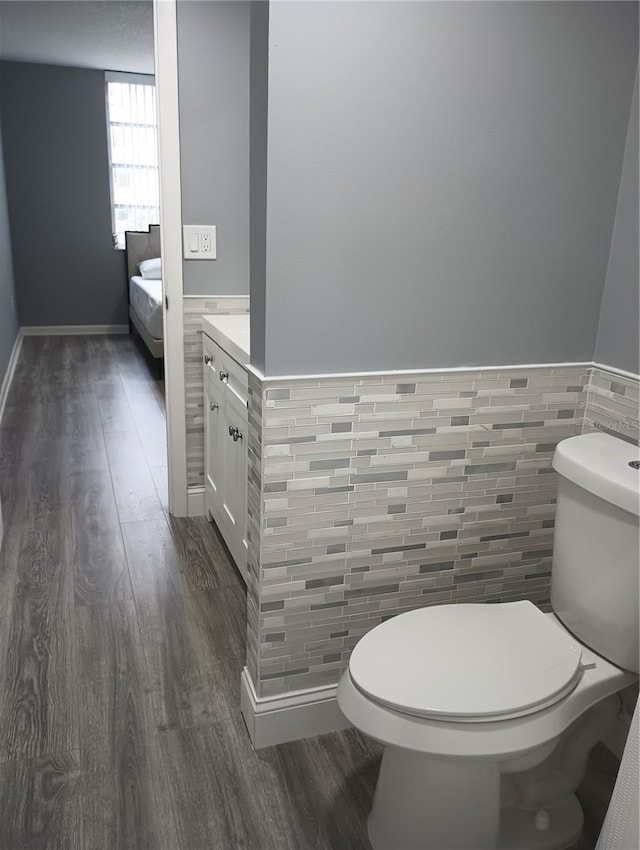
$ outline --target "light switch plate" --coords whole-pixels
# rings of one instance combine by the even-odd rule
[[[200,259],[215,260],[217,256],[216,226],[190,225],[183,225],[183,255],[185,259]]]

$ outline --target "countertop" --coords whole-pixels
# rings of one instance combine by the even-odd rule
[[[248,313],[237,315],[206,315],[202,317],[201,329],[208,336],[242,366],[246,367],[249,363],[250,357],[250,318]]]

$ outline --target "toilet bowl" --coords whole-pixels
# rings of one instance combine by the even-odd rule
[[[559,446],[553,464],[561,474],[552,573],[552,613],[545,614],[526,600],[499,604],[450,604],[411,611],[388,620],[367,633],[356,646],[338,688],[338,704],[350,723],[385,746],[368,829],[374,850],[560,850],[576,841],[582,831],[582,811],[574,793],[582,778],[589,752],[618,714],[617,692],[638,679],[638,479],[628,474],[628,461],[636,459],[637,449],[606,435],[593,434],[569,439]],[[568,538],[582,538],[572,547]]]
[[[573,794],[581,780],[588,753],[617,715],[618,705],[605,699],[635,681],[636,675],[622,670],[578,642],[553,614],[543,614],[528,601],[495,605],[454,605],[423,609],[395,618],[368,633],[354,649],[351,665],[338,686],[338,702],[344,715],[362,731],[386,746],[368,828],[373,850],[448,850],[452,848],[519,850],[569,847],[582,833],[582,811]],[[446,662],[468,674],[471,660],[499,650],[501,667],[482,664],[465,691],[465,676],[448,677],[446,668],[415,671],[421,660],[419,653],[399,654],[393,664],[393,646],[400,647],[405,637],[411,647],[419,646],[420,631],[431,636],[449,620],[455,631],[457,647],[447,647]],[[582,751],[573,756],[579,765],[564,765],[564,774],[574,773],[572,787],[557,777],[559,767],[551,760],[545,773],[530,778],[545,791],[541,796],[530,793],[527,774],[548,760],[586,725],[597,733],[584,737]],[[419,710],[419,680],[439,696],[437,707],[425,699],[423,710]],[[510,801],[504,799],[505,775],[514,775],[517,795]],[[460,682],[460,693],[437,687],[441,680]],[[411,685],[405,692],[394,687],[404,674]],[[533,684],[518,673],[534,669]],[[500,670],[505,673],[502,689],[496,687]],[[520,632],[515,635],[508,631],[520,619]],[[551,650],[558,650],[558,665],[553,664]],[[368,658],[377,658],[377,666],[369,666]],[[540,642],[541,654],[536,655],[535,640]],[[380,642],[386,643],[386,652],[380,652]]]

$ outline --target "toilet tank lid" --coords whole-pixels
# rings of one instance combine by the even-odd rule
[[[557,445],[553,459],[553,467],[559,474],[587,491],[620,508],[636,516],[640,516],[640,469],[632,467],[629,463],[640,461],[640,449],[632,444],[604,433],[598,432],[580,435],[563,440]]]

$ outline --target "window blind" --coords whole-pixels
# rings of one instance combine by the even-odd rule
[[[114,247],[124,248],[124,234],[126,230],[146,230],[150,224],[159,224],[159,184],[155,85],[148,82],[141,82],[135,76],[128,82],[125,75],[119,74],[114,79],[106,78],[111,176],[113,234]]]

